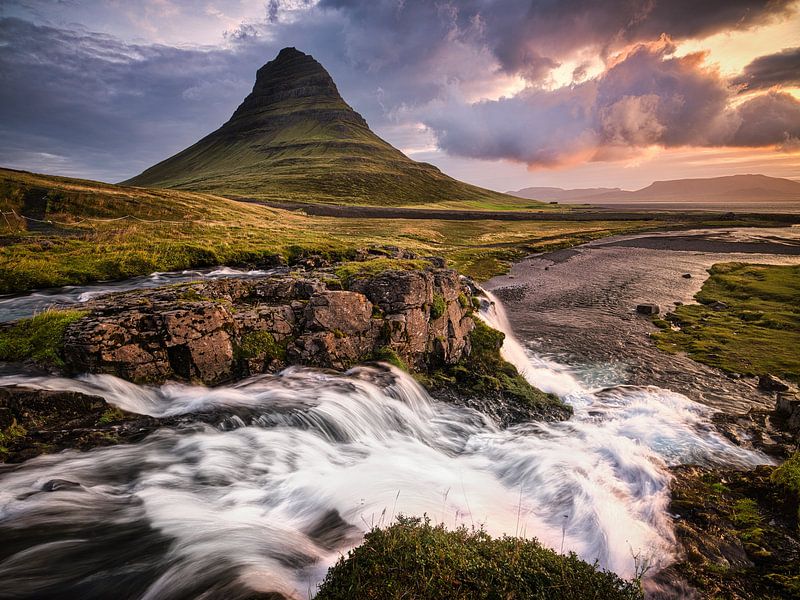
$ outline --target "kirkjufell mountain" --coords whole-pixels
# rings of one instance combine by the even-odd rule
[[[193,145],[122,183],[133,186],[172,188],[275,200],[398,205],[453,200],[484,200],[507,196],[460,182],[445,175],[433,165],[414,161],[373,133],[365,120],[344,101],[330,75],[316,59],[294,48],[283,48],[277,57],[258,70],[254,88],[225,124]]]

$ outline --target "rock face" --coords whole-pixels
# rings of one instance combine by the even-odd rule
[[[777,413],[786,419],[785,424],[788,430],[796,432],[796,434],[800,434],[800,394],[793,392],[780,392],[777,394],[776,409]]]
[[[17,463],[41,454],[56,452],[66,448],[87,449],[122,442],[135,442],[162,424],[171,424],[149,417],[124,413],[108,405],[103,398],[70,391],[36,389],[12,385],[0,387],[0,433],[3,439],[0,445],[0,462]]]
[[[213,385],[255,373],[276,371],[290,364],[339,369],[393,352],[409,366],[421,370],[454,363],[469,353],[469,333],[472,329],[470,291],[455,271],[438,268],[409,271],[385,271],[376,275],[350,276],[346,286],[330,272],[297,273],[253,279],[227,279],[111,295],[86,304],[91,313],[68,328],[64,343],[64,359],[70,371],[110,373],[135,382],[161,382],[171,378]]]

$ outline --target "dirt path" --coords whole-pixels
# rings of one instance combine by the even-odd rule
[[[346,218],[465,220],[538,221],[661,221],[687,223],[700,223],[713,219],[738,220],[745,219],[789,224],[800,223],[800,215],[784,214],[732,213],[706,212],[655,212],[647,210],[637,211],[619,211],[600,209],[595,210],[549,211],[536,212],[528,211],[504,211],[450,210],[417,208],[314,204],[270,201],[239,197],[231,198],[243,202],[253,203],[286,210],[301,210],[310,215]]]

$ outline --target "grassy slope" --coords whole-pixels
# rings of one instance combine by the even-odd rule
[[[754,375],[770,373],[800,382],[800,278],[800,266],[757,265],[738,263],[719,263],[709,270],[710,276],[696,296],[699,304],[680,306],[669,319],[681,330],[665,329],[655,335],[656,342],[661,349],[672,352],[683,351],[696,360],[732,372]],[[710,306],[715,302],[723,302],[728,308],[715,309]]]
[[[36,288],[120,278],[160,271],[224,264],[254,264],[278,253],[289,259],[306,252],[345,257],[354,249],[371,245],[395,244],[425,254],[438,254],[448,258],[452,266],[481,280],[505,270],[510,262],[530,252],[566,246],[597,237],[655,226],[653,222],[522,222],[373,219],[366,220],[317,217],[234,201],[222,197],[174,190],[131,188],[68,178],[47,176],[0,169],[0,210],[21,213],[27,194],[47,205],[46,218],[68,224],[31,231],[28,224],[10,215],[0,221],[0,294]],[[143,222],[131,219],[107,222],[79,221],[84,218],[115,218],[127,215],[149,220],[162,219],[181,222]]]

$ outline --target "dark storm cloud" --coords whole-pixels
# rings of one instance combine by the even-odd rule
[[[784,49],[780,52],[757,58],[744,67],[742,74],[734,80],[735,84],[741,85],[747,90],[764,89],[779,85],[790,86],[800,86],[800,47]]]
[[[409,52],[413,55],[429,51],[444,39],[443,35],[480,33],[480,39],[498,60],[506,72],[520,74],[531,80],[539,79],[563,57],[581,48],[596,47],[604,54],[623,44],[656,39],[665,32],[675,40],[706,36],[720,31],[751,28],[790,14],[795,4],[794,0],[652,0],[642,2],[627,0],[533,0],[464,0],[457,2],[431,2],[427,0],[322,0],[318,6],[324,10],[335,10],[345,17],[350,29],[361,29],[365,35],[364,42],[394,48],[398,54]],[[429,35],[442,24],[447,28],[438,37]]]
[[[261,62],[260,57],[214,51],[179,49],[165,46],[124,44],[113,38],[94,33],[71,31],[35,25],[16,19],[0,19],[0,38],[14,41],[0,47],[0,102],[4,143],[0,150],[0,163],[18,166],[21,151],[44,153],[64,172],[93,172],[110,178],[125,177],[195,140],[202,134],[227,119],[230,107],[243,97],[252,85],[252,74]]]

